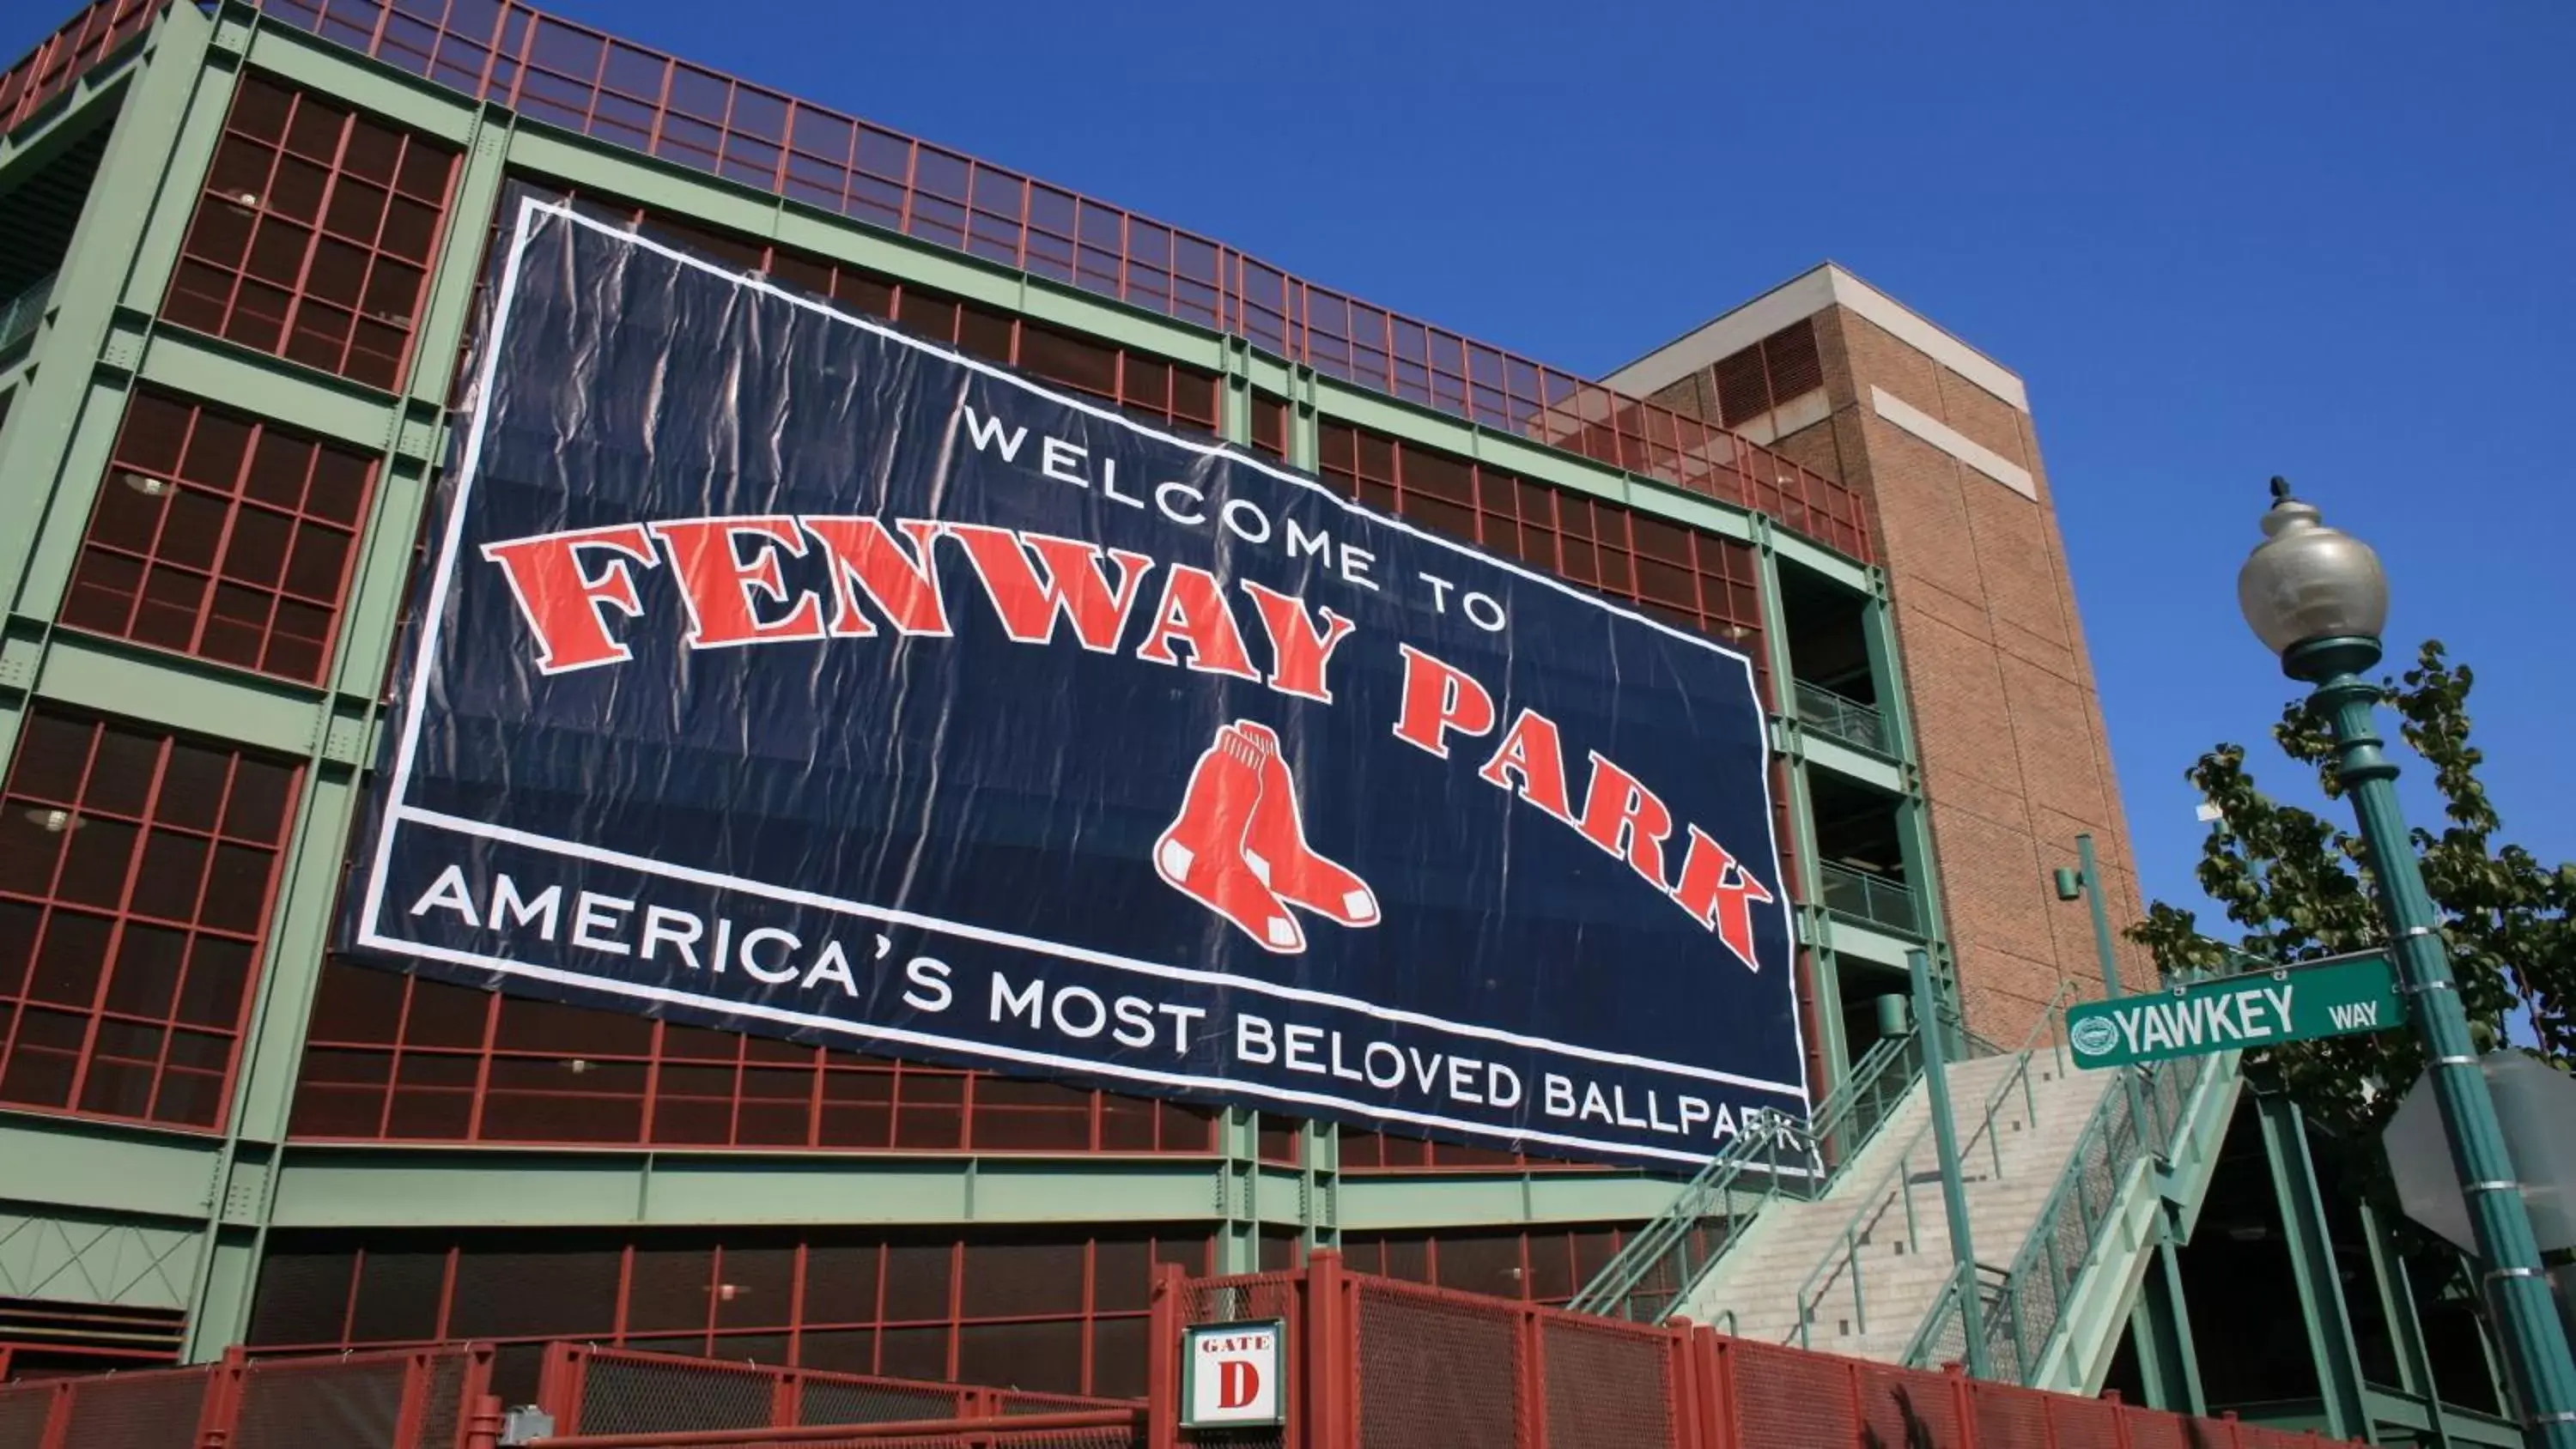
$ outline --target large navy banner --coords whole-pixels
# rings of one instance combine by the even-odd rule
[[[532,199],[513,224],[369,847],[350,890],[352,954],[430,976],[805,1040],[1577,1155],[1682,1163],[1806,1113],[1787,903],[1773,834],[1763,712],[1743,655],[1341,499],[1313,479],[1187,440]]]

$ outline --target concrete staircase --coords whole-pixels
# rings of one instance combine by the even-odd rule
[[[1892,1362],[1901,1359],[1954,1268],[1926,1091],[1920,1083],[1821,1199],[1772,1203],[1709,1270],[1677,1310],[1693,1320],[1739,1336]],[[1991,1268],[2010,1263],[2030,1233],[2104,1092],[2120,1081],[2117,1072],[2076,1072],[2056,1054],[2045,1049],[1956,1063],[1949,1069],[1949,1088],[1978,1260]]]

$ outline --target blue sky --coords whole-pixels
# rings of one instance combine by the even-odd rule
[[[2575,697],[2557,618],[2571,604],[2569,438],[2576,338],[2576,94],[2564,84],[2576,9],[2510,0],[2431,13],[2418,6],[1758,6],[1310,0],[1297,6],[1039,3],[847,7],[824,0],[555,0],[559,12],[1220,237],[1289,269],[1580,372],[1600,373],[1831,256],[2022,373],[2028,379],[2148,890],[2186,896],[2202,832],[2180,772],[2212,740],[2256,738],[2289,692],[2235,613],[2232,581],[2275,471],[2381,549],[2396,585],[2393,641],[2440,637],[2481,672],[2475,717],[2508,833],[2550,860],[2576,857],[2576,778],[2559,737]]]

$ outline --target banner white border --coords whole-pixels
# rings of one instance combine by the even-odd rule
[[[1784,1096],[1810,1107],[1800,995],[1794,967],[1797,936],[1788,890],[1780,891],[1782,924],[1791,949],[1787,987],[1798,1082],[1781,1082],[1548,1040],[1232,974],[1152,962],[687,867],[414,808],[406,799],[470,497],[479,472],[497,363],[513,312],[523,257],[541,216],[580,226],[983,374],[1026,392],[1202,456],[1215,456],[1317,494],[1340,509],[1649,627],[1739,664],[1756,719],[1768,722],[1750,658],[1697,633],[1682,630],[1501,558],[1343,499],[1319,483],[1217,443],[1175,436],[1080,398],[1065,396],[986,362],[930,343],[580,214],[566,205],[527,197],[517,216],[469,409],[473,411],[408,682],[396,757],[365,889],[357,943],[371,949],[540,981],[889,1043],[1224,1095],[1251,1096],[1496,1139],[1695,1164],[1714,1155],[1538,1131],[1522,1131],[1224,1077],[1163,1072],[789,1010],[412,942],[380,931],[386,874],[397,827],[409,823],[841,913],[1143,974],[1348,1009],[1385,1021]],[[1767,760],[1761,775],[1773,878],[1784,885]]]

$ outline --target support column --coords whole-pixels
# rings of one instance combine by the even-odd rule
[[[2199,1373],[2194,1341],[2170,1227],[2160,1222],[2155,1260],[2149,1266],[2132,1309],[2130,1332],[2137,1353],[2147,1407],[2205,1417],[2208,1411]]]
[[[1775,751],[1773,756],[1784,782],[1795,878],[1789,881],[1805,934],[1803,994],[1814,1030],[1810,1098],[1820,1100],[1847,1080],[1850,1069],[1849,1036],[1841,1017],[1831,918],[1818,907],[1822,897],[1805,761],[1797,751]],[[1752,519],[1765,662],[1772,682],[1775,717],[1793,717],[1795,666],[1788,638],[1785,597],[1778,575],[1780,565],[1769,518],[1758,515]]]
[[[2358,1356],[2349,1313],[2333,1255],[2325,1212],[2306,1138],[2303,1114],[2274,1081],[2253,1083],[2261,1133],[2295,1277],[2303,1320],[2319,1382],[2326,1430],[2331,1438],[2367,1437],[2372,1431],[2363,1398]]]
[[[2424,1404],[2429,1431],[2423,1444],[2431,1449],[2450,1449],[2452,1442],[2442,1418],[2439,1395],[2405,1265],[2396,1252],[2391,1232],[2366,1197],[2359,1205],[2364,1233],[2383,1316],[2395,1346],[2400,1392]],[[2499,1385],[2498,1402],[2505,1400]]]

